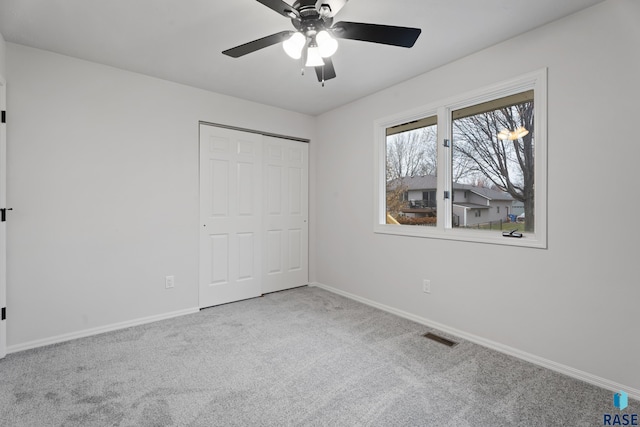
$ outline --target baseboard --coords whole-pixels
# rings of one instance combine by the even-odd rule
[[[28,342],[7,347],[7,354],[13,353],[49,345],[56,344],[76,339],[127,328],[181,316],[198,312],[199,308],[196,307],[157,315],[132,320],[84,330],[80,331]]]
[[[314,286],[345,297],[382,310],[396,315],[426,326],[432,328],[437,329],[452,335],[491,349],[529,362],[596,386],[616,392],[621,390],[626,392],[630,398],[640,400],[640,389],[635,389],[619,383],[546,359],[491,340],[453,328],[437,322],[361,297],[321,283],[313,282],[308,286]]]

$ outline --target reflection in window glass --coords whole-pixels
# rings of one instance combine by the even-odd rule
[[[386,129],[386,203],[387,223],[426,226],[435,226],[437,222],[437,207],[436,200],[437,184],[436,179],[437,157],[437,117],[433,116]]]
[[[452,189],[453,193],[452,226],[480,229],[501,229],[534,232],[534,113],[533,90],[456,110],[452,112]]]

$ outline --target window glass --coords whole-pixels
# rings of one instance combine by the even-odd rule
[[[486,230],[517,230],[521,232],[534,232],[534,209],[535,203],[534,174],[534,91],[524,92],[452,111],[452,191],[456,195],[452,207],[452,227]]]
[[[437,170],[437,117],[433,116],[419,120],[387,128],[385,145],[386,157],[386,223],[391,224],[398,224],[422,226],[437,226],[437,205],[436,200],[437,184],[436,180]]]

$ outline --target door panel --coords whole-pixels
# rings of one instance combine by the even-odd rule
[[[222,235],[209,235],[211,246],[211,253],[210,257],[211,261],[210,282],[215,285],[228,283],[229,279],[228,269],[229,253],[229,237],[226,233]]]
[[[268,230],[267,232],[266,239],[267,247],[265,251],[265,255],[267,260],[266,274],[281,273],[283,264],[280,250],[282,243],[282,231],[278,230]]]
[[[262,294],[262,243],[261,239],[262,227],[261,195],[260,190],[262,175],[261,135],[205,125],[200,125],[200,185],[201,219],[200,280],[200,307],[206,307],[258,296]]]
[[[265,258],[266,264],[264,269],[263,292],[267,293],[304,285],[308,283],[308,144],[274,137],[265,137],[265,176],[264,180],[265,214]]]
[[[301,246],[304,240],[301,229],[293,229],[289,231],[289,271],[298,271],[302,269],[301,256]]]

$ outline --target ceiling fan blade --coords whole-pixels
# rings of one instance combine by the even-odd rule
[[[350,22],[343,21],[335,24],[331,27],[331,31],[336,38],[357,40],[410,48],[413,46],[422,30],[418,28],[403,27],[384,25]]]
[[[281,0],[256,0],[260,3],[266,6],[280,14],[286,17],[291,18],[300,18],[300,15],[298,11],[288,4]]]
[[[316,8],[322,16],[329,17],[334,17],[344,6],[348,0],[318,0],[316,3]],[[328,8],[323,8],[324,5],[328,6]]]
[[[264,48],[284,41],[290,37],[295,32],[291,31],[282,31],[282,32],[270,35],[235,47],[224,51],[222,53],[231,57],[237,58]]]
[[[323,58],[325,65],[323,66],[319,66],[315,67],[316,74],[319,82],[321,82],[332,79],[336,77],[335,70],[331,58]]]

